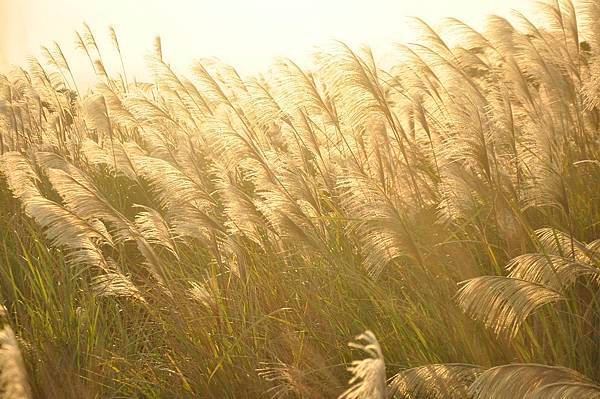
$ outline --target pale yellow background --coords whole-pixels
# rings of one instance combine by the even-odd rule
[[[275,56],[286,56],[302,63],[307,60],[312,48],[335,38],[354,45],[367,44],[377,50],[388,43],[414,40],[407,22],[407,16],[419,16],[431,23],[439,22],[442,17],[451,16],[457,17],[470,24],[481,27],[485,15],[492,13],[508,16],[512,10],[531,6],[532,0],[464,0],[454,1],[432,0],[306,0],[302,1],[280,0],[197,0],[140,1],[128,0],[0,0],[0,71],[6,72],[8,64],[23,64],[28,55],[40,55],[39,45],[51,45],[55,39],[70,58],[79,80],[90,80],[90,68],[83,55],[75,50],[74,33],[85,20],[93,29],[104,48],[110,69],[118,71],[117,66],[111,67],[108,25],[115,26],[125,53],[127,72],[143,77],[144,56],[151,48],[154,35],[162,35],[165,57],[175,67],[185,71],[195,58],[215,56],[235,66],[245,74],[265,70]]]

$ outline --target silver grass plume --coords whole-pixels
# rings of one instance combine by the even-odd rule
[[[356,221],[349,224],[349,232],[357,231],[365,257],[366,266],[370,275],[377,277],[391,261],[405,255],[410,255],[419,262],[420,256],[409,227],[410,208],[406,206],[406,201],[395,191],[391,190],[383,185],[377,180],[363,173],[356,172],[340,178],[337,186],[342,190],[342,205],[349,218]]]
[[[74,265],[83,264],[91,266],[98,266],[103,269],[107,269],[107,264],[98,245],[113,245],[112,239],[103,223],[97,219],[85,220],[69,209],[46,198],[42,195],[35,184],[40,180],[32,166],[23,155],[16,153],[6,153],[0,159],[0,170],[6,177],[10,188],[14,196],[20,200],[26,214],[33,219],[42,227],[44,234],[53,246],[69,249],[66,255],[67,262]]]
[[[15,198],[19,198],[25,201],[29,199],[40,195],[37,185],[40,179],[33,167],[27,158],[18,152],[8,152],[0,156],[0,173],[5,176],[9,187]]]
[[[170,227],[167,222],[158,211],[148,207],[137,205],[138,209],[139,208],[144,210],[135,215],[135,223],[140,234],[146,239],[148,243],[166,248],[173,256],[178,257],[174,240]]]
[[[29,399],[32,397],[30,388],[27,379],[27,374],[21,353],[14,332],[7,324],[0,332],[0,397],[4,399]]]
[[[586,263],[592,263],[590,256],[593,256],[593,251],[589,251],[585,244],[579,241],[569,234],[556,229],[546,227],[536,230],[535,233],[541,245],[548,253],[573,259],[576,261]]]
[[[46,173],[54,189],[58,192],[68,209],[83,218],[88,218],[92,215],[97,218],[109,223],[115,238],[127,241],[132,239],[132,224],[109,203],[102,195],[92,182],[82,172],[79,176],[75,174],[70,174],[62,170],[56,169],[47,169]]]
[[[337,398],[340,399],[387,399],[386,373],[384,360],[381,348],[375,336],[371,331],[368,330],[354,338],[360,342],[350,342],[349,346],[362,350],[370,356],[362,360],[357,360],[352,362],[352,366],[347,369],[354,375],[349,381],[350,387]],[[364,344],[359,341],[364,341]]]
[[[188,297],[204,306],[207,309],[213,309],[216,305],[215,297],[213,294],[212,290],[217,284],[211,284],[210,280],[200,282],[196,281],[189,281],[189,287],[187,290]]]
[[[54,189],[58,192],[65,204],[65,209],[83,219],[92,222],[97,219],[102,222],[108,223],[111,236],[118,241],[132,241],[136,243],[139,251],[146,258],[146,264],[154,277],[159,281],[163,280],[163,271],[158,257],[150,245],[138,230],[136,225],[114,207],[102,194],[96,187],[91,179],[82,171],[74,166],[64,159],[54,154],[45,154],[37,160],[39,165],[43,168]]]
[[[111,272],[95,276],[91,282],[91,289],[100,296],[112,296],[117,297],[132,298],[142,303],[146,303],[146,301],[138,289],[129,277],[119,272]]]
[[[202,122],[207,116],[211,115],[212,111],[205,99],[195,87],[188,81],[176,75],[168,64],[158,57],[154,55],[146,58],[147,64],[153,74],[155,83],[162,95],[180,102],[187,113],[191,118],[192,123]]]
[[[296,395],[302,398],[325,399],[326,396],[316,388],[310,385],[310,376],[305,375],[308,374],[297,367],[281,362],[271,364],[266,364],[257,370],[259,376],[274,385],[264,393],[270,394],[271,399],[284,399]]]
[[[141,177],[148,181],[152,191],[161,206],[166,212],[166,220],[174,233],[178,236],[184,236],[208,240],[212,231],[220,231],[222,227],[215,217],[213,209],[214,205],[212,197],[207,191],[203,184],[194,177],[186,174],[175,165],[165,160],[148,156],[139,155],[131,157],[133,164]]]
[[[497,335],[505,335],[509,338],[515,337],[521,324],[525,321],[528,316],[543,305],[565,299],[561,293],[549,287],[527,281],[514,278],[499,276],[484,276],[471,279],[463,282],[456,299],[460,307],[470,316],[474,319],[482,322]]]
[[[597,398],[600,393],[600,388],[583,375],[576,371],[565,367],[551,366],[539,364],[512,364],[495,367],[484,371],[471,385],[469,392],[473,399],[498,399],[513,398],[517,399],[548,398],[558,399],[563,398]],[[567,392],[582,393],[588,396],[560,396]]]
[[[99,165],[104,165],[119,175],[123,175],[139,184],[138,172],[133,161],[133,157],[144,155],[144,151],[136,143],[130,142],[120,143],[122,142],[116,142],[108,148],[103,148],[93,140],[86,138],[81,144],[80,150],[87,162],[94,166]]]
[[[547,384],[529,394],[524,398],[528,399],[600,399],[600,386],[581,382],[556,382],[558,383]]]
[[[479,366],[470,364],[428,364],[430,365],[421,366],[404,370],[395,375],[391,380],[389,386],[392,394],[399,394],[401,398],[410,399],[428,398],[433,399],[461,399],[469,397],[468,392],[469,387],[483,368]]]
[[[521,255],[513,259],[506,265],[506,269],[510,271],[509,277],[525,280],[550,287],[557,290],[561,290],[570,286],[581,276],[600,282],[600,269],[588,263],[576,261],[572,259],[556,255],[547,255],[536,253]]]

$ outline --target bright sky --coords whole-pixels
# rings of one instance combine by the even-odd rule
[[[84,21],[90,25],[106,54],[113,52],[108,39],[108,25],[115,26],[125,57],[126,68],[129,74],[143,76],[144,56],[151,49],[154,36],[162,36],[165,59],[180,71],[186,71],[194,59],[216,56],[247,74],[266,70],[275,56],[285,56],[301,63],[306,61],[315,45],[324,44],[333,39],[339,39],[353,45],[369,44],[375,51],[389,43],[413,40],[407,17],[418,16],[434,24],[444,17],[454,16],[476,27],[483,26],[484,16],[491,14],[509,15],[512,9],[522,9],[534,0],[260,0],[0,0],[0,72],[5,72],[8,64],[22,65],[29,55],[40,56],[40,45],[51,45],[54,40],[60,44],[80,78],[86,80],[90,75],[90,67],[84,55],[75,50],[74,31],[80,30]]]

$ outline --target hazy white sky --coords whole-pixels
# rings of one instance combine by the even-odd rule
[[[75,51],[74,34],[85,21],[91,26],[107,54],[111,52],[108,39],[108,25],[115,25],[124,53],[128,73],[139,74],[143,70],[144,56],[151,48],[154,35],[162,36],[165,58],[180,70],[185,70],[195,58],[215,56],[233,65],[244,73],[252,73],[265,70],[275,56],[286,56],[302,63],[308,56],[315,45],[323,44],[332,39],[340,39],[353,45],[368,44],[376,49],[386,43],[411,41],[412,37],[407,21],[408,16],[419,16],[434,24],[443,17],[454,16],[474,26],[481,26],[485,15],[492,14],[509,15],[511,9],[521,9],[533,0],[255,0],[0,0],[0,70],[5,71],[8,64],[23,64],[27,56],[40,54],[39,47],[57,41],[70,59],[78,76],[89,76],[90,72],[83,55]]]

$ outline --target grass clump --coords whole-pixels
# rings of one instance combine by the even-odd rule
[[[43,59],[0,78],[0,293],[13,334],[6,326],[0,350],[2,396],[7,397],[56,397],[359,398],[543,398],[598,397],[600,376],[600,268],[600,142],[599,137],[600,3],[562,1],[541,6],[547,21],[538,27],[521,14],[513,21],[491,16],[487,31],[479,32],[453,19],[439,32],[419,21],[423,41],[413,46],[398,45],[398,63],[384,71],[369,50],[358,52],[339,42],[316,53],[315,69],[305,71],[289,60],[280,60],[264,75],[243,79],[233,67],[209,59],[195,63],[191,78],[175,73],[164,58],[159,38],[147,62],[154,80],[141,83],[107,69],[88,26],[77,38],[99,80],[86,94],[80,91],[60,48],[46,49]],[[353,354],[343,343],[365,329],[359,346],[370,356],[349,367],[354,376],[348,389],[346,368]],[[110,29],[116,53],[120,53],[116,32]]]

